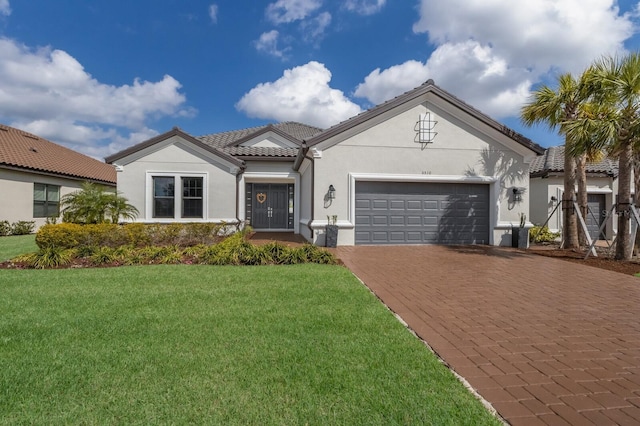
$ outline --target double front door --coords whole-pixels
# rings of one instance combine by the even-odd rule
[[[262,184],[254,183],[252,190],[252,215],[251,222],[254,229],[288,229],[288,211],[289,207],[288,184]]]

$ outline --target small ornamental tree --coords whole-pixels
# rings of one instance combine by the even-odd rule
[[[84,224],[94,224],[107,222],[118,223],[120,219],[135,219],[139,212],[133,205],[129,204],[127,199],[115,193],[106,191],[104,187],[90,182],[86,182],[82,184],[82,189],[66,195],[61,198],[61,208],[64,222]]]

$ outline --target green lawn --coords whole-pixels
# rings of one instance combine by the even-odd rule
[[[393,424],[500,424],[407,329],[343,267],[314,265],[246,267],[223,267],[178,265],[64,270],[0,270],[0,424],[183,424],[187,423],[234,424],[388,425]]]
[[[38,251],[38,247],[35,243],[35,233],[30,235],[10,236],[4,236],[0,237],[0,262],[8,260],[21,254]]]

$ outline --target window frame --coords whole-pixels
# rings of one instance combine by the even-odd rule
[[[147,221],[156,222],[185,222],[204,221],[208,216],[208,172],[177,172],[155,171],[147,171],[146,174],[145,215]],[[155,195],[154,178],[158,177],[174,178],[174,191],[173,195],[174,205],[174,213],[173,217],[155,217]],[[184,217],[184,210],[183,182],[183,178],[202,178],[202,214],[198,217]]]
[[[60,217],[61,185],[41,183],[42,182],[33,182],[33,197],[32,201],[33,213],[33,218],[43,218]],[[44,188],[44,200],[36,200],[36,186],[41,184]],[[50,189],[55,187],[57,190],[57,200],[49,200]],[[41,203],[43,214],[44,215],[36,214],[36,203]],[[50,211],[53,206],[55,212]]]
[[[201,176],[181,176],[180,180],[181,182],[181,219],[203,219],[204,215],[204,178]],[[186,209],[187,202],[193,202],[191,201],[200,202],[200,211],[199,215],[186,215]],[[199,181],[199,187],[197,186],[185,188],[185,184],[187,180]],[[185,191],[195,191],[195,195],[191,194],[185,196]],[[197,195],[198,191],[200,195]]]

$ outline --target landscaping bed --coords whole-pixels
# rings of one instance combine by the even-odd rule
[[[530,253],[543,256],[552,257],[576,263],[630,275],[634,275],[640,272],[640,261],[636,259],[629,261],[619,261],[612,258],[612,252],[607,248],[597,247],[598,258],[591,255],[586,259],[585,258],[587,252],[586,249],[578,251],[560,249],[559,245],[555,244],[550,244],[546,245],[532,245],[528,251]]]

